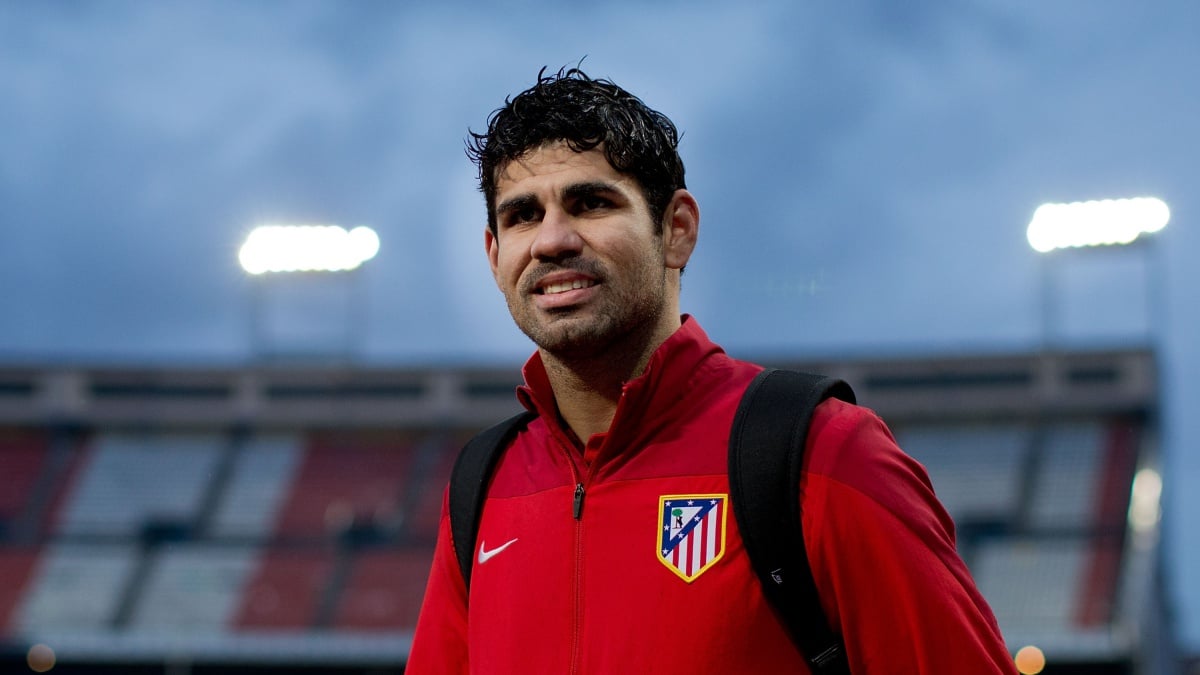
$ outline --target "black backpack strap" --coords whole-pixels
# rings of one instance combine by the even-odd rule
[[[464,581],[469,591],[477,532],[486,496],[487,485],[499,457],[520,428],[525,426],[537,415],[527,411],[509,418],[483,431],[468,442],[460,452],[452,471],[449,492],[449,512],[451,523],[452,540]]]
[[[768,369],[757,375],[746,390],[736,413],[729,439],[729,473],[733,511],[751,562],[768,600],[774,607],[815,674],[849,673],[844,644],[830,626],[819,599],[805,548],[801,521],[799,484],[809,426],[816,405],[831,396],[853,403],[856,399],[848,384],[837,379],[791,371]]]

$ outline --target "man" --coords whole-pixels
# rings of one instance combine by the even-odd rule
[[[409,675],[485,673],[809,673],[804,660],[767,603],[728,510],[727,440],[737,402],[760,366],[732,359],[708,339],[695,319],[679,313],[680,276],[698,239],[698,201],[686,190],[675,125],[621,88],[573,69],[544,77],[492,114],[485,134],[473,134],[468,152],[477,163],[489,217],[484,245],[495,280],[516,323],[538,347],[525,366],[519,400],[538,415],[507,447],[488,486],[468,598],[444,512],[432,570],[407,669]],[[953,524],[936,499],[923,468],[900,451],[883,423],[868,410],[831,398],[814,412],[801,487],[805,542],[817,587],[830,622],[845,641],[851,671],[857,674],[979,674],[1016,672],[993,618],[955,550]]]

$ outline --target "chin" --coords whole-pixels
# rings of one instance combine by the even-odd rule
[[[564,317],[547,322],[541,322],[527,330],[523,329],[526,334],[540,349],[556,354],[585,354],[600,351],[616,337],[614,327],[605,321],[587,317],[569,318]]]

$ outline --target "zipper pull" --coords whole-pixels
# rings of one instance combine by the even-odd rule
[[[582,513],[584,493],[584,487],[582,483],[577,483],[574,493],[573,510],[573,515],[576,520],[580,520]]]

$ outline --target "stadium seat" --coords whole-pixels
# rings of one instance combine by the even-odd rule
[[[333,626],[340,630],[364,630],[368,631],[412,629],[416,624],[432,557],[432,547],[409,550],[370,550],[359,553],[354,561],[348,581],[341,593]]]
[[[96,437],[88,451],[74,487],[58,516],[57,533],[67,535],[115,535],[134,536],[140,534],[149,521],[193,523],[198,517],[208,480],[214,475],[224,439],[216,434],[141,434],[105,433]]]
[[[116,617],[124,591],[137,564],[139,553],[137,544],[98,544],[64,543],[50,545],[43,553],[30,580],[29,588],[10,622],[11,627],[24,631],[98,631],[110,629]]]
[[[131,613],[129,624],[132,629],[146,633],[167,632],[223,632],[231,625],[239,606],[242,591],[258,563],[259,551],[254,547],[195,544],[182,544],[162,551],[151,561],[138,602]]]
[[[308,539],[342,535],[358,523],[365,522],[385,529],[399,525],[403,489],[412,457],[413,440],[411,436],[397,432],[319,433],[310,438],[275,530],[277,535],[286,539]]]
[[[1010,521],[1016,516],[1021,485],[1021,469],[1030,447],[1032,432],[1028,426],[1019,424],[963,424],[959,425],[928,425],[904,427],[896,429],[896,437],[901,447],[925,466],[939,498],[959,525],[972,520],[991,521]]]
[[[293,549],[276,546],[263,552],[258,566],[241,592],[240,604],[233,621],[238,628],[252,630],[307,630],[316,627],[323,601],[332,581],[335,559],[334,551],[329,547],[309,549]]]
[[[47,434],[30,430],[10,429],[0,429],[0,477],[4,483],[0,493],[0,538],[4,537],[6,532],[11,533],[31,502],[39,479],[45,469],[49,443]]]
[[[248,537],[252,539],[262,539],[270,536],[295,480],[303,454],[303,437],[297,434],[252,435],[238,453],[230,479],[216,508],[210,528],[211,535],[221,537]]]

